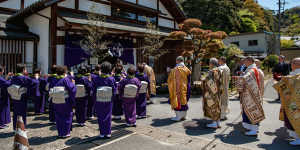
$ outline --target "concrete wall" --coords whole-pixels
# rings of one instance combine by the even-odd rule
[[[29,28],[29,31],[39,35],[40,39],[39,43],[38,44],[38,55],[37,53],[38,59],[38,63],[44,73],[48,73],[49,59],[49,52],[50,42],[49,37],[50,39],[49,32],[49,19],[34,14],[29,17],[26,18],[25,21]],[[51,8],[47,8],[39,12],[39,13],[48,17],[52,16],[51,15]],[[32,56],[28,56],[28,55],[25,57],[34,57]]]
[[[91,7],[94,6],[96,7],[95,10],[92,11],[92,12],[101,14],[111,16],[111,6],[103,4],[97,3],[92,1],[86,0],[79,0],[79,9],[85,11],[89,11],[89,12],[91,11]]]
[[[21,4],[20,0],[7,0],[9,1],[2,2],[0,3],[0,7],[8,8],[15,9],[20,9],[21,5]]]
[[[266,52],[268,48],[267,46],[268,46],[266,39],[266,35],[263,33],[258,33],[256,34],[247,34],[243,35],[231,36],[222,41],[225,43],[223,44],[227,45],[231,44],[233,42],[239,42],[239,48],[244,51],[247,52]],[[249,46],[248,43],[249,40],[256,40],[258,41],[258,45],[256,46]]]
[[[296,48],[292,50],[286,50],[282,49],[280,53],[286,57],[286,61],[290,61],[295,58],[300,57],[300,48]]]

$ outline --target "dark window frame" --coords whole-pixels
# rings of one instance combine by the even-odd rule
[[[248,40],[248,46],[257,46],[258,44],[258,40]]]

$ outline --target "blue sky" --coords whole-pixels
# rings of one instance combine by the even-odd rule
[[[272,10],[278,10],[278,0],[258,0],[259,4],[266,8],[268,8]],[[300,0],[285,0],[286,2],[287,4],[285,6],[286,9],[291,8],[296,6],[300,6]],[[283,1],[284,1],[284,0],[280,0]]]

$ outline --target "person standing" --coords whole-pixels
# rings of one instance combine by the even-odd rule
[[[144,67],[144,74],[145,72],[148,77],[150,81],[150,92],[148,92],[148,99],[150,103],[153,103],[150,98],[151,97],[156,96],[156,81],[155,74],[152,67],[148,65],[145,63],[143,63]]]
[[[281,100],[281,104],[280,115],[279,119],[284,122],[285,127],[286,127],[290,137],[295,139],[288,144],[295,145],[300,145],[300,104],[299,100],[300,82],[300,57],[297,58],[293,59],[291,63],[292,72],[287,76],[286,77],[282,77],[281,81],[280,81],[274,85],[274,87],[280,94]]]
[[[121,116],[123,115],[123,110],[122,101],[120,97],[119,90],[119,86],[120,88],[119,82],[123,80],[123,79],[127,77],[123,75],[123,66],[119,64],[119,65],[116,66],[114,70],[114,76],[113,76],[116,82],[116,94],[113,98],[113,106],[112,115],[114,116],[113,119],[116,120],[121,120]]]
[[[87,116],[89,120],[94,118],[94,115],[96,115],[95,110],[96,97],[92,96],[89,96],[88,99],[88,103]],[[100,65],[96,65],[94,70],[90,75],[91,81],[92,83],[94,79],[101,75],[100,67],[101,67]],[[95,90],[93,86],[92,89],[93,92]]]
[[[57,66],[55,65],[53,65],[50,70],[51,72],[51,74],[49,74],[47,80],[46,91],[48,91],[49,93],[50,89],[52,89],[57,82],[58,81],[56,72]],[[55,118],[54,105],[52,101],[52,99],[53,98],[49,97],[49,119],[50,123],[55,124]]]
[[[96,98],[95,109],[98,118],[98,122],[100,131],[100,138],[110,138],[111,136],[111,123],[113,100],[112,102],[114,95],[115,97],[116,89],[116,85],[115,80],[111,75],[112,65],[108,62],[103,62],[101,65],[101,75],[93,79],[93,85],[94,87],[93,96],[95,100]]]
[[[4,67],[0,66],[0,129],[2,129],[7,128],[9,123],[11,122],[10,109],[9,94],[8,96],[7,88],[11,85],[10,81],[9,81],[2,77],[4,74]]]
[[[16,69],[17,73],[16,75],[12,77],[11,82],[11,86],[7,89],[12,101],[13,109],[13,128],[15,131],[16,127],[17,117],[21,115],[24,122],[25,127],[27,123],[27,107],[28,95],[28,91],[33,87],[33,83],[31,79],[27,76],[24,76],[27,74],[27,70],[24,64],[18,64]]]
[[[169,98],[170,103],[173,110],[175,111],[176,117],[172,118],[171,120],[175,121],[179,121],[185,119],[187,114],[188,108],[188,103],[190,96],[190,91],[191,89],[190,84],[191,76],[191,72],[184,64],[184,57],[180,56],[176,58],[176,67],[172,69],[168,78]]]
[[[78,71],[78,73],[75,78],[75,82],[76,88],[77,89],[75,98],[76,100],[76,106],[75,113],[77,122],[80,126],[84,126],[85,124],[86,119],[87,115],[88,97],[91,95],[92,89],[92,84],[89,80],[89,74],[87,74],[87,68],[85,67],[80,67]]]
[[[242,106],[242,114],[243,122],[242,124],[245,129],[249,130],[249,132],[246,132],[245,135],[250,136],[257,136],[257,135],[259,128],[259,123],[265,119],[265,116],[264,111],[262,105],[263,101],[262,96],[261,89],[261,84],[264,84],[264,76],[258,70],[255,63],[253,58],[251,57],[247,57],[244,62],[247,67],[246,71],[245,71],[244,75],[238,77],[234,77],[235,80],[236,78],[236,83],[237,89],[240,93],[240,99]]]
[[[221,96],[225,89],[224,88],[222,80],[222,72],[218,66],[218,60],[215,58],[211,58],[209,61],[210,71],[209,70],[208,75],[205,79],[203,83],[203,108],[204,116],[209,118],[213,120],[212,124],[207,124],[207,127],[216,129],[221,127],[220,122],[222,110],[222,101]]]
[[[280,81],[281,77],[284,76],[288,75],[290,70],[290,68],[289,64],[285,63],[285,56],[281,55],[279,57],[279,63],[275,65],[273,69],[272,70],[273,76],[276,81]]]
[[[146,114],[147,98],[147,92],[150,92],[150,82],[148,77],[144,72],[144,66],[142,64],[138,64],[138,71],[135,76],[135,77],[139,79],[141,83],[141,87],[139,91],[138,90],[139,95],[136,103],[137,117],[139,119],[146,118]]]
[[[218,60],[219,64],[219,69],[221,72],[221,82],[222,82],[221,86],[224,86],[220,88],[223,89],[220,97],[221,99],[221,120],[227,120],[227,115],[229,112],[228,104],[229,102],[229,89],[230,77],[230,72],[231,72],[229,67],[228,67],[226,63],[226,58],[224,57],[222,57]]]
[[[35,70],[32,76],[31,77],[32,80],[34,85],[29,91],[29,95],[33,101],[34,102],[35,112],[36,115],[40,115],[45,112],[44,111],[45,100],[44,91],[45,87],[42,86],[45,86],[46,81],[40,77],[40,73],[41,73],[40,69],[35,69]]]
[[[57,82],[54,86],[50,91],[50,97],[52,97],[53,105],[54,103],[54,108],[56,124],[57,129],[59,138],[65,138],[70,137],[70,133],[72,126],[73,115],[73,111],[72,108],[75,104],[76,87],[75,85],[67,74],[67,70],[66,67],[61,66],[57,66],[56,70],[57,76]]]
[[[136,70],[134,66],[130,66],[127,71],[127,77],[120,82],[120,92],[121,98],[123,102],[123,107],[125,115],[126,125],[129,126],[136,126],[136,102],[138,98],[138,91],[140,90],[141,86],[141,82],[135,76]]]

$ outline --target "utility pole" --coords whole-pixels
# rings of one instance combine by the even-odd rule
[[[277,42],[275,52],[275,54],[280,55],[280,51],[281,45],[280,41],[281,35],[281,17],[282,13],[280,12],[284,12],[285,0],[278,0],[278,31],[277,40],[276,40]]]

